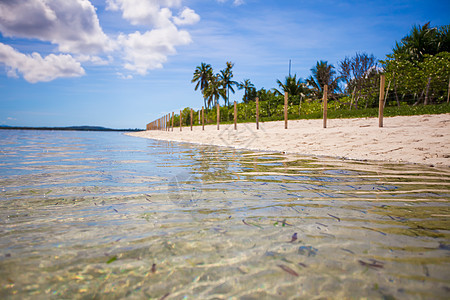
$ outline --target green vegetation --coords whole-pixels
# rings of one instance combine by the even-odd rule
[[[378,113],[380,75],[384,74],[386,79],[384,116],[449,113],[450,77],[450,25],[431,27],[429,23],[422,26],[413,26],[409,34],[396,44],[391,53],[387,54],[385,59],[379,61],[372,55],[365,53],[357,53],[338,62],[337,67],[325,61],[318,61],[311,69],[311,75],[305,80],[294,75],[285,76],[284,81],[276,80],[278,87],[267,90],[263,88],[257,90],[249,78],[239,83],[233,80],[233,62],[227,62],[225,69],[214,75],[211,65],[204,63],[197,67],[191,82],[196,83],[195,90],[200,88],[204,101],[206,124],[216,123],[216,105],[222,97],[224,104],[220,109],[220,123],[232,123],[234,119],[234,108],[230,101],[230,92],[235,93],[234,87],[245,90],[242,102],[237,104],[238,122],[253,122],[256,118],[256,98],[259,98],[259,113],[261,121],[284,120],[284,93],[288,92],[288,119],[309,119],[322,117],[322,101],[324,84],[328,86],[328,118],[376,117]],[[190,107],[182,110],[183,126],[190,126]],[[193,125],[199,124],[199,111],[194,111]],[[174,126],[179,126],[179,116],[175,115]]]

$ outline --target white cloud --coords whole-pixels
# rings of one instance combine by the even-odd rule
[[[122,74],[124,73],[118,72],[115,74],[122,79],[131,79],[134,77],[131,75],[130,74],[126,75]]]
[[[125,69],[130,70],[142,75],[147,74],[149,69],[162,68],[168,56],[176,53],[175,47],[191,43],[191,38],[188,32],[177,27],[194,24],[200,21],[199,15],[193,10],[187,7],[182,7],[182,0],[106,0],[107,10],[122,11],[122,17],[133,25],[139,26],[140,31],[131,34],[117,33],[117,38],[113,39],[106,35],[100,25],[95,8],[89,0],[0,0],[0,30],[4,36],[37,39],[50,42],[58,46],[59,53],[51,54],[43,58],[36,52],[30,55],[24,54],[15,49],[2,44],[2,61],[7,67],[7,74],[11,77],[18,77],[20,72],[29,82],[48,81],[60,77],[80,76],[85,73],[80,64],[101,65],[107,65],[114,61],[121,61]],[[37,66],[45,67],[40,71]]]
[[[174,23],[177,25],[191,25],[196,23],[200,21],[200,16],[197,14],[196,14],[194,10],[187,8],[185,8],[179,15],[179,17],[174,17]]]
[[[18,0],[14,1],[0,1],[0,30],[5,36],[31,38],[36,38],[45,41],[50,41],[58,46],[59,51],[69,53],[91,54],[104,52],[112,49],[112,43],[102,30],[94,6],[87,0]]]
[[[173,0],[149,0],[145,1],[139,0],[107,0],[109,10],[121,10],[123,18],[129,21],[134,25],[145,25],[159,27],[166,27],[172,23],[172,12],[169,8],[175,8],[181,6],[181,1]]]
[[[162,64],[167,61],[167,56],[175,54],[176,52],[175,46],[187,44],[191,42],[191,39],[189,33],[185,31],[180,31],[174,26],[169,26],[169,27],[148,31],[143,34],[137,32],[127,35],[121,35],[119,38],[119,44],[124,48],[125,54],[125,58],[127,62],[124,66],[127,70],[132,70],[142,75],[147,74],[148,70],[151,69],[162,68]]]
[[[84,63],[91,63],[89,64],[100,66],[109,64],[114,60],[112,56],[108,56],[108,58],[107,60],[102,58],[98,56],[84,55],[78,55],[75,57],[77,61]]]
[[[60,55],[51,54],[43,58],[39,54],[35,52],[30,55],[26,55],[19,52],[12,48],[11,46],[0,43],[0,63],[5,64],[8,70],[7,73],[9,77],[18,77],[18,72],[22,74],[25,80],[32,83],[50,81],[62,77],[76,77],[84,75],[85,71],[81,66],[71,55],[65,54],[58,54]]]
[[[177,17],[174,17],[171,9],[181,7],[181,1],[177,0],[150,0],[146,1],[132,0],[107,0],[109,10],[121,10],[123,18],[129,21],[134,25],[143,25],[147,26],[151,29],[143,33],[137,31],[128,35],[122,34],[119,37],[118,42],[125,54],[125,62],[124,67],[137,73],[143,75],[147,74],[148,70],[159,68],[167,61],[167,56],[172,55],[176,53],[175,46],[185,45],[190,43],[191,39],[190,35],[187,31],[178,29],[176,25],[191,25],[196,23],[201,19],[193,10],[186,7],[179,13]]]
[[[239,6],[245,4],[245,1],[243,0],[233,0],[233,5],[235,6]],[[228,0],[216,0],[220,3],[224,3],[229,1]]]

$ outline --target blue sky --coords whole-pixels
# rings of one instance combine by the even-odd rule
[[[0,125],[45,126],[95,125],[116,128],[144,128],[145,124],[164,114],[187,107],[198,109],[203,105],[202,95],[190,81],[194,70],[202,62],[210,63],[216,73],[224,68],[227,61],[234,62],[234,81],[250,79],[257,88],[275,88],[277,79],[283,79],[288,73],[288,62],[292,60],[292,72],[303,78],[308,77],[317,60],[325,60],[336,66],[340,60],[357,52],[366,52],[382,59],[390,52],[395,43],[408,33],[414,24],[446,25],[450,23],[450,1],[342,1],[320,0],[313,1],[273,0],[264,1],[250,0],[22,0],[13,1],[0,0]],[[231,101],[241,101],[243,91],[231,95]]]

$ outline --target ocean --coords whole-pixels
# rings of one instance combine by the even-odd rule
[[[450,295],[450,169],[431,166],[350,160],[269,153],[141,139],[114,132],[0,130],[0,299],[312,299],[447,299]]]

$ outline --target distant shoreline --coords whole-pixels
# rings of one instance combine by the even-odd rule
[[[266,151],[288,153],[312,156],[336,157],[354,160],[386,161],[400,163],[411,163],[445,167],[450,167],[450,114],[387,117],[384,120],[384,127],[378,128],[378,118],[328,119],[327,128],[323,128],[323,120],[319,119],[309,120],[289,120],[288,129],[284,129],[284,121],[260,122],[260,130],[256,130],[255,123],[238,123],[236,131],[233,124],[220,125],[220,130],[214,125],[206,125],[204,132],[201,126],[195,126],[192,131],[187,127],[183,127],[182,132],[178,126],[173,131],[160,131],[156,130],[127,133],[127,135],[151,139],[228,147],[258,151]]]
[[[101,127],[91,126],[82,126],[60,127],[33,127],[11,126],[0,126],[0,130],[38,130],[59,131],[105,131],[126,132],[135,132],[142,131],[142,129],[114,129]]]

